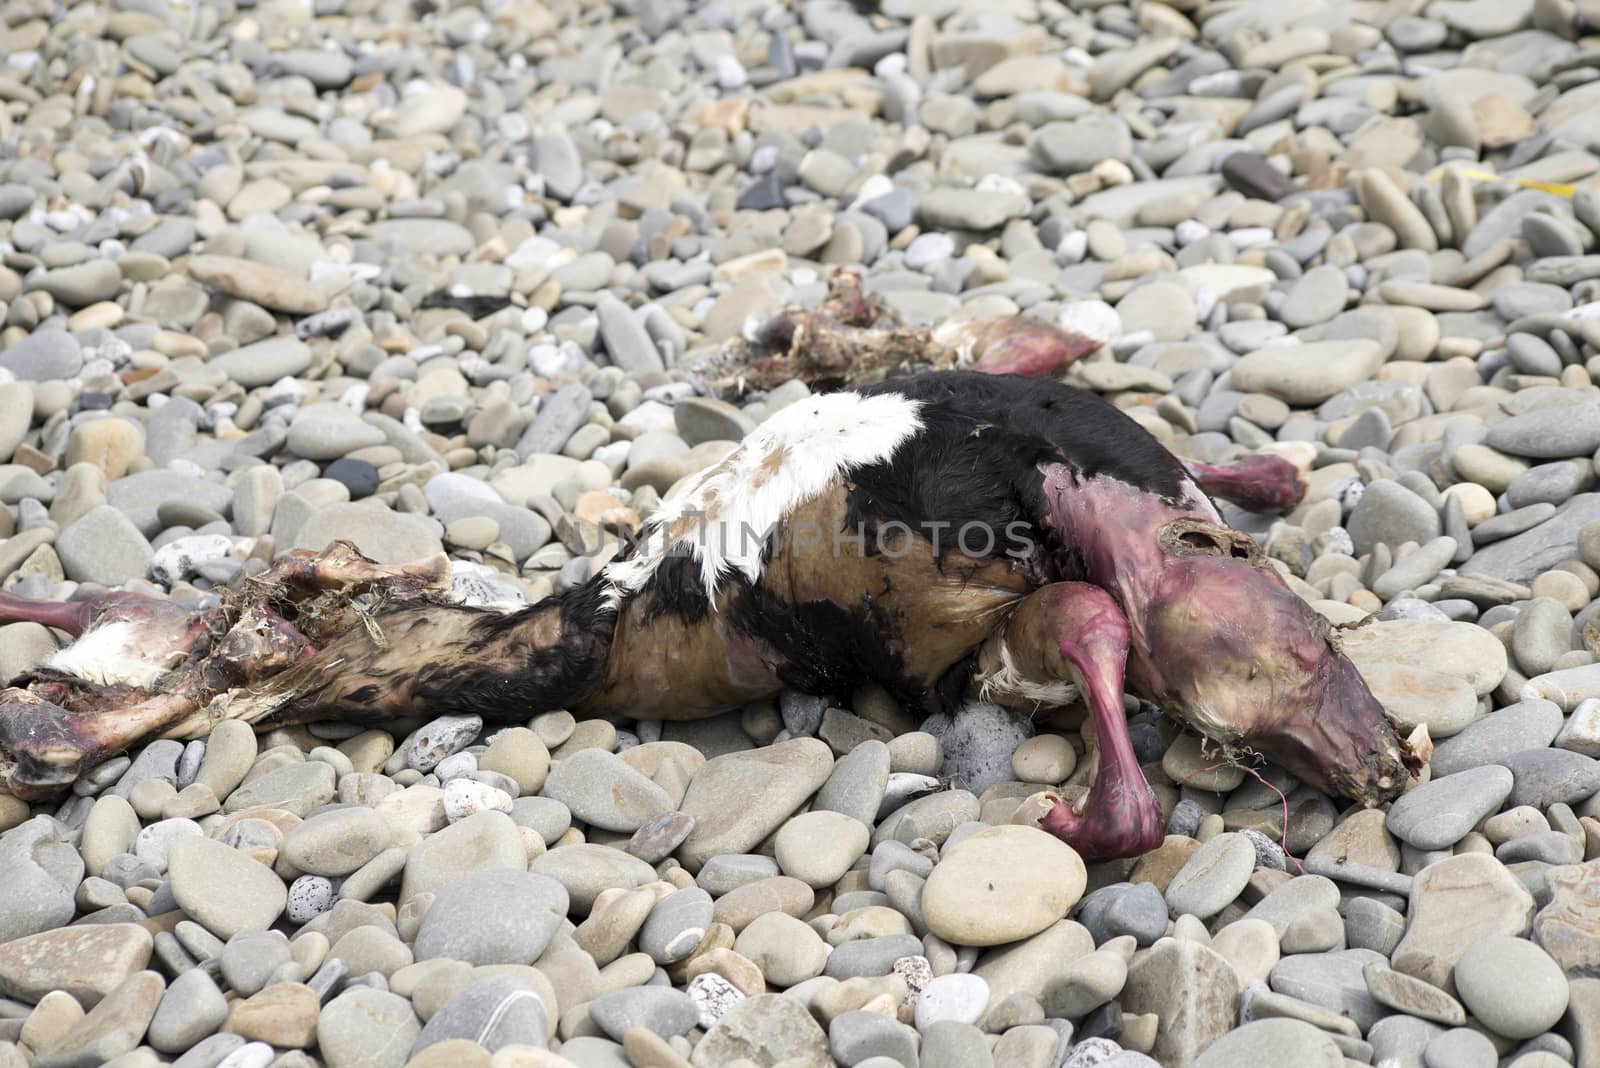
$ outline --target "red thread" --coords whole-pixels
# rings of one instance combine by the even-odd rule
[[[1302,862],[1291,853],[1287,846],[1287,825],[1289,817],[1289,809],[1286,796],[1283,791],[1261,776],[1254,768],[1241,765],[1228,765],[1223,761],[1200,770],[1201,774],[1225,766],[1238,766],[1256,778],[1260,783],[1279,796],[1283,806],[1283,823],[1280,835],[1280,846],[1286,858],[1294,862],[1302,875],[1307,874]]]

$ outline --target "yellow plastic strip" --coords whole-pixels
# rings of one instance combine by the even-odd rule
[[[1573,184],[1544,182],[1521,178],[1504,176],[1469,168],[1456,168],[1455,172],[1463,177],[1477,181],[1508,183],[1562,197],[1569,198],[1575,195],[1578,186]],[[1444,169],[1439,168],[1425,178],[1425,183],[1432,184],[1442,181]]]

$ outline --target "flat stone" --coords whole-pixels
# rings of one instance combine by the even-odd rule
[[[1568,982],[1559,965],[1537,945],[1521,938],[1499,935],[1476,940],[1458,958],[1452,978],[1463,1004],[1478,1020],[1494,1032],[1511,1039],[1533,1038],[1554,1026],[1568,1008]]]
[[[310,315],[324,310],[328,304],[327,294],[317,285],[278,268],[244,259],[209,254],[189,256],[187,269],[190,277],[223,292],[271,309],[301,315]]]
[[[1535,940],[1555,961],[1570,979],[1596,975],[1600,970],[1600,888],[1600,858],[1578,865],[1559,866],[1548,871],[1550,900],[1535,917],[1533,932]]]
[[[788,988],[822,974],[830,956],[829,947],[815,931],[802,921],[783,912],[771,911],[757,917],[739,932],[734,944],[734,951],[748,959],[758,967],[768,985],[775,988]]]
[[[998,228],[1011,219],[1025,214],[1030,206],[1027,198],[1018,194],[989,192],[973,189],[941,187],[924,194],[919,200],[918,213],[925,225],[933,228],[984,231]]]
[[[994,949],[982,955],[972,973],[989,983],[991,1003],[997,1005],[1018,992],[1037,998],[1041,995],[1047,982],[1062,966],[1094,949],[1093,937],[1081,924],[1071,920],[1061,920],[1034,936],[1011,945]]]
[[[1455,677],[1467,683],[1480,698],[1493,691],[1505,676],[1508,664],[1505,646],[1483,628],[1468,623],[1404,619],[1378,621],[1341,633],[1341,649],[1364,673],[1369,665],[1383,663],[1402,664]]]
[[[746,852],[779,827],[826,780],[834,761],[826,743],[803,737],[759,749],[723,755],[706,762],[693,779],[678,809],[694,818],[695,827],[678,851],[679,859],[692,871],[716,854]]]
[[[1415,878],[1407,910],[1409,922],[1404,936],[1392,955],[1392,968],[1446,990],[1454,964],[1467,947],[1483,939],[1498,935],[1520,936],[1528,930],[1534,914],[1534,899],[1524,885],[1491,855],[1471,852],[1441,860],[1423,869]]]
[[[670,1036],[685,1034],[696,1026],[698,1021],[698,1008],[688,994],[669,987],[641,986],[604,993],[589,1003],[590,1018],[611,1038],[620,1042],[629,1030],[643,1028],[657,1035]]]
[[[402,1068],[421,1031],[421,1024],[407,999],[388,991],[353,985],[324,1006],[317,1021],[317,1049],[328,1068]]]
[[[1600,493],[1583,493],[1565,502],[1552,517],[1530,530],[1480,549],[1459,568],[1461,575],[1482,575],[1524,585],[1530,584],[1537,576],[1574,555],[1578,532],[1584,525],[1600,517]]]
[[[871,739],[861,743],[835,762],[833,769],[813,800],[813,811],[832,811],[847,815],[871,829],[885,792],[892,763],[890,747],[882,741]]]
[[[160,974],[153,971],[140,971],[123,980],[55,1043],[38,1055],[32,1063],[40,1068],[72,1068],[105,1064],[136,1049],[162,999],[165,984]]]
[[[47,328],[37,330],[0,352],[0,369],[8,370],[17,378],[23,381],[43,382],[73,377],[81,370],[84,360],[79,341],[64,330]]]
[[[1436,779],[1415,788],[1393,803],[1385,825],[1396,837],[1420,849],[1444,849],[1457,843],[1484,817],[1495,812],[1511,793],[1513,782],[1511,772],[1499,765],[1486,765]]]
[[[644,886],[656,879],[655,871],[651,866],[619,849],[588,843],[581,843],[553,849],[533,859],[528,869],[536,874],[548,875],[565,887],[571,900],[571,910],[578,914],[587,914],[602,890],[615,887],[629,889]]]
[[[548,1023],[544,1003],[533,988],[514,975],[492,975],[469,983],[440,1007],[426,1023],[409,1052],[413,1059],[431,1046],[457,1039],[467,1039],[492,1052],[505,1046],[524,1045],[545,1050],[548,1042]]]
[[[122,274],[112,260],[96,259],[84,263],[48,270],[29,280],[29,288],[47,293],[63,303],[75,307],[82,307],[101,301],[113,300],[117,295],[122,282]]]
[[[660,965],[672,964],[685,959],[698,947],[714,919],[714,907],[710,894],[697,886],[673,892],[657,902],[638,934],[638,947]]]
[[[38,817],[7,832],[0,840],[0,894],[8,904],[0,915],[0,943],[60,927],[69,922],[76,913],[75,898],[85,871],[85,864],[70,840],[52,819]]]
[[[1465,1011],[1460,1003],[1444,991],[1411,976],[1395,971],[1383,965],[1371,964],[1364,969],[1364,975],[1369,991],[1379,1003],[1394,1010],[1449,1026],[1459,1026],[1465,1023]]]
[[[1435,780],[1490,764],[1497,764],[1511,754],[1531,749],[1542,749],[1550,745],[1562,728],[1563,720],[1560,708],[1550,701],[1533,698],[1497,710],[1468,726],[1453,736],[1437,744],[1431,761],[1432,775]]]
[[[251,780],[230,793],[224,805],[224,812],[233,813],[252,807],[267,806],[283,809],[301,817],[333,798],[336,785],[336,774],[332,766],[319,761],[302,761],[284,765]]]
[[[278,918],[286,903],[287,889],[281,880],[270,870],[241,852],[208,838],[180,838],[172,844],[169,854],[168,876],[173,895],[179,907],[217,937],[226,939],[243,930],[265,930]]]
[[[953,944],[986,946],[1012,942],[1041,932],[1063,916],[1082,894],[1087,880],[1083,863],[1071,848],[1049,833],[1029,827],[1015,825],[990,828],[965,839],[946,853],[930,874],[922,896],[923,915],[932,931]]]
[[[1264,392],[1301,408],[1318,405],[1346,389],[1372,377],[1383,362],[1383,354],[1377,343],[1363,340],[1347,340],[1270,346],[1242,357],[1232,368],[1231,377],[1233,388],[1249,392]]]
[[[1168,907],[1173,917],[1187,913],[1203,920],[1219,913],[1243,891],[1255,867],[1255,849],[1241,834],[1223,833],[1203,843],[1171,880],[1165,894]]]
[[[1167,1025],[1159,1030],[1150,1054],[1164,1064],[1189,1064],[1234,1026],[1241,984],[1230,966],[1220,955],[1195,942],[1172,939],[1159,942],[1129,967],[1127,980],[1119,998],[1124,1013],[1154,1013]]]
[[[1364,1033],[1386,1014],[1384,1007],[1372,997],[1366,985],[1364,970],[1368,964],[1382,963],[1381,956],[1369,950],[1346,949],[1332,952],[1308,953],[1286,956],[1272,969],[1268,982],[1273,991],[1306,1001],[1352,1019]]]
[[[34,1004],[51,990],[63,990],[87,1008],[91,1008],[126,979],[147,966],[154,942],[150,933],[136,924],[118,923],[65,927],[0,943],[0,994]]]
[[[1255,1020],[1219,1038],[1193,1063],[1195,1068],[1232,1068],[1239,1065],[1270,1065],[1291,1063],[1319,1068],[1343,1068],[1344,1058],[1340,1048],[1328,1034],[1306,1022],[1284,1018]]]
[[[1533,749],[1511,754],[1502,758],[1501,762],[1513,774],[1514,784],[1507,800],[1513,806],[1526,805],[1542,809],[1557,803],[1577,805],[1600,792],[1600,761],[1567,750],[1557,749]]]
[[[149,1024],[147,1039],[157,1050],[172,1054],[182,1054],[223,1025],[228,1016],[228,1002],[209,973],[202,969],[194,968],[176,977],[168,986]]]
[[[231,380],[248,389],[272,384],[282,378],[301,374],[310,366],[312,359],[311,349],[302,341],[293,337],[272,337],[223,353],[212,360],[209,366],[222,372]]]
[[[565,888],[553,878],[514,870],[492,870],[475,873],[438,891],[424,916],[415,940],[414,952],[417,960],[450,959],[477,965],[506,964],[531,964],[542,955],[567,914],[570,898]]]
[[[1345,524],[1358,555],[1364,555],[1380,542],[1395,548],[1408,541],[1427,543],[1440,534],[1441,522],[1439,515],[1429,503],[1396,481],[1380,480],[1368,485]]]
[[[469,816],[426,837],[412,849],[406,861],[400,894],[401,905],[423,894],[437,894],[476,873],[507,870],[526,871],[528,864],[527,850],[515,824],[505,813],[490,810]]]
[[[361,553],[379,563],[399,564],[425,559],[442,551],[441,531],[436,521],[420,515],[394,512],[368,503],[349,502],[324,505],[316,509],[295,533],[293,547],[320,551],[335,541],[351,541]]]
[[[612,753],[591,748],[577,751],[553,765],[544,786],[544,795],[565,803],[576,818],[604,830],[632,833],[649,820],[670,813],[674,807],[665,790]]]
[[[827,1036],[799,999],[778,995],[760,995],[739,1001],[721,1015],[695,1046],[690,1061],[697,1068],[723,1068],[741,1057],[772,1065],[785,1062],[821,1066],[830,1062]]]
[[[147,576],[154,550],[133,521],[120,510],[110,505],[101,505],[91,510],[67,527],[56,538],[55,549],[68,578],[82,582],[91,582],[110,587],[116,587]]]
[[[300,872],[333,877],[344,876],[357,870],[389,846],[392,836],[391,828],[375,810],[364,808],[344,808],[311,816],[285,836],[281,855]]]
[[[1550,460],[1590,455],[1600,448],[1600,402],[1580,402],[1576,404],[1549,406],[1511,417],[1489,427],[1484,443],[1490,447],[1514,456]]]

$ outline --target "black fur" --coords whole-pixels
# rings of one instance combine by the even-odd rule
[[[515,633],[519,623],[525,623],[531,614],[550,610],[553,600],[560,615],[562,640],[549,647],[519,650],[525,658],[520,669],[488,676],[472,675],[472,682],[482,684],[491,692],[480,694],[476,701],[453,692],[459,680],[446,675],[432,688],[434,701],[462,701],[469,707],[478,707],[477,700],[492,705],[502,714],[483,713],[485,718],[524,719],[530,709],[564,708],[579,702],[591,692],[603,678],[614,625],[614,614],[603,610],[605,592],[601,582],[590,581],[516,613],[487,618],[477,626],[482,638],[468,652],[481,653]]]
[[[946,372],[906,376],[858,390],[864,395],[895,393],[920,402],[924,429],[887,462],[857,469],[850,476],[849,520],[851,527],[897,522],[916,528],[933,520],[948,523],[951,532],[973,522],[1002,533],[1011,522],[1031,524],[1043,538],[1049,536],[1041,521],[1047,513],[1040,463],[1063,463],[1087,477],[1105,475],[1172,502],[1181,496],[1188,477],[1180,462],[1133,420],[1092,393],[1038,378],[970,372]],[[1048,556],[1059,557],[1072,547],[1047,544]]]
[[[830,601],[810,601],[793,604],[782,600],[758,582],[752,585],[740,575],[736,580],[741,585],[729,601],[730,622],[735,629],[766,644],[779,657],[779,678],[788,686],[806,693],[844,698],[866,682],[877,682],[910,706],[919,708],[923,698],[921,688],[907,679],[900,655],[885,644],[884,637],[891,632],[891,623],[865,592],[859,603],[848,608]]]
[[[647,622],[663,616],[674,616],[690,624],[697,623],[706,618],[712,608],[702,580],[699,561],[686,552],[669,552],[638,593],[645,606],[643,619]]]

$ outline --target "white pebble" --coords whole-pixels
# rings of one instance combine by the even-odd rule
[[[335,895],[334,885],[328,877],[313,875],[302,875],[291,884],[288,890],[285,914],[290,921],[297,924],[305,924],[332,907]]]
[[[886,78],[893,75],[905,73],[908,68],[909,61],[906,53],[894,52],[882,57],[874,66],[874,75],[878,78]]]
[[[748,76],[742,64],[734,56],[727,54],[716,56],[714,63],[715,74],[718,85],[725,90],[741,88],[748,82]]]
[[[513,799],[505,792],[476,780],[457,778],[449,781],[444,787],[443,806],[448,821],[454,823],[483,811],[512,812]]]
[[[1273,231],[1266,227],[1245,227],[1228,232],[1228,240],[1238,249],[1245,249],[1260,244],[1272,241],[1274,237]]]

